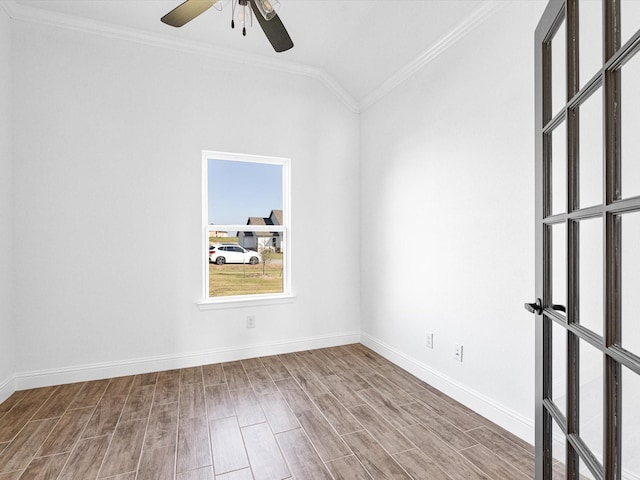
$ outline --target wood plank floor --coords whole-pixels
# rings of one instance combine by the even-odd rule
[[[129,480],[276,480],[357,479],[516,480],[533,478],[534,459],[532,447],[359,344],[254,359],[16,392],[0,406],[0,480],[92,480],[96,479]]]

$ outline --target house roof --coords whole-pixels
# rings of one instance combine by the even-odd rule
[[[282,210],[272,210],[269,217],[249,217],[247,221],[247,225],[282,225]],[[246,232],[245,235],[247,236],[251,236],[255,235],[261,237],[268,237],[279,236],[279,233],[275,232]]]

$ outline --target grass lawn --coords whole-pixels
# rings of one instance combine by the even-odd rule
[[[209,297],[215,297],[252,294],[283,293],[282,261],[274,261],[268,262],[266,266],[262,264],[253,265],[247,264],[226,264],[222,265],[210,264],[209,269],[210,280],[209,287]]]

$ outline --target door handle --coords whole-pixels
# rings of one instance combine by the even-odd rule
[[[541,314],[543,310],[541,298],[538,298],[535,303],[526,303],[524,304],[524,308],[531,313],[536,314]]]
[[[556,304],[552,304],[551,307],[553,310],[560,311],[566,313],[566,308],[565,306]]]

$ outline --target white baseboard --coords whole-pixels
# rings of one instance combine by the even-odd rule
[[[386,344],[373,336],[363,332],[361,336],[361,343],[370,348],[392,362],[483,416],[533,445],[535,429],[533,418],[528,418],[510,409],[490,398],[457,382],[453,379],[410,357],[397,349]]]
[[[0,403],[4,402],[7,399],[14,393],[16,389],[15,384],[15,376],[11,376],[0,383]]]
[[[250,358],[321,348],[343,345],[360,342],[360,332],[349,332],[339,334],[308,337],[266,343],[214,349],[206,351],[192,352],[101,363],[19,373],[11,380],[13,391],[18,390],[122,376],[146,373],[216,363],[234,361]],[[0,398],[3,391],[1,384],[0,389]]]

